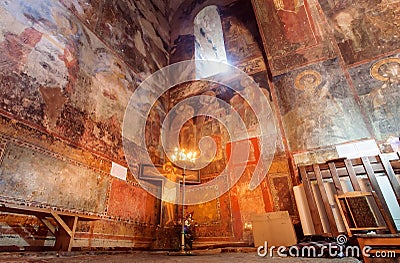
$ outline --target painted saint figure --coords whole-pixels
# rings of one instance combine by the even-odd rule
[[[165,226],[173,222],[175,218],[174,209],[177,197],[177,191],[175,182],[177,181],[176,168],[169,162],[168,162],[163,165],[163,171],[164,169],[166,179],[164,180],[163,187],[162,200],[164,201],[166,213],[166,219]]]

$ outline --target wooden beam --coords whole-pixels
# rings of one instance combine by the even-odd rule
[[[343,190],[340,181],[337,171],[336,166],[334,162],[330,162],[329,164],[328,162],[330,172],[334,183],[337,194],[343,194]]]
[[[71,251],[73,245],[75,232],[79,216],[70,217],[72,216],[59,216],[55,212],[53,216],[58,219],[56,219],[58,223],[58,224],[62,226],[56,233],[56,242],[54,248],[55,250],[62,251]]]
[[[317,179],[318,185],[321,195],[325,210],[328,220],[331,232],[333,236],[337,236],[339,234],[334,217],[331,205],[330,205],[328,197],[325,189],[324,184],[318,163],[313,165],[315,175]]]
[[[72,236],[72,230],[70,228],[58,214],[53,211],[51,213],[53,217],[62,228],[67,232],[69,236]]]
[[[357,177],[352,164],[351,160],[347,159],[344,161],[346,168],[346,169],[350,178],[353,188],[354,191],[361,191],[361,189],[358,182]]]
[[[312,191],[311,184],[307,175],[307,172],[305,166],[300,166],[299,169],[300,169],[300,173],[306,196],[307,200],[310,210],[313,223],[316,234],[324,234],[323,228],[320,216],[317,208],[315,199]]]
[[[380,160],[385,170],[385,172],[393,189],[394,193],[395,193],[398,204],[400,205],[400,185],[396,177],[393,169],[390,163],[390,161],[386,156],[381,154],[380,156],[379,154]]]
[[[73,244],[74,240],[74,237],[75,233],[78,220],[78,218],[79,217],[75,216],[73,221],[72,232],[68,246],[68,251],[71,251],[72,249]]]
[[[56,232],[56,227],[52,224],[50,222],[47,218],[43,217],[38,217],[38,218],[49,230],[54,236]]]
[[[395,224],[392,217],[389,209],[379,185],[369,160],[367,157],[362,157],[362,161],[366,171],[373,190],[373,195],[376,196],[377,202],[379,206],[379,203],[382,207],[382,213],[385,218],[385,220],[387,225],[392,233],[396,233],[395,227]],[[388,221],[386,221],[387,218]]]

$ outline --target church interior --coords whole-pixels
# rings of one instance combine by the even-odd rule
[[[290,247],[305,241],[330,242],[370,249],[371,253],[394,252],[385,262],[399,262],[400,238],[400,1],[394,0],[56,0],[0,0],[0,262],[3,253],[42,251],[78,252],[87,251],[161,251],[185,254],[210,249],[249,251],[256,256],[264,244]],[[382,262],[362,254],[353,257],[366,262]]]

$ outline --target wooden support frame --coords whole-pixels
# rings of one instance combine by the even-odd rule
[[[395,252],[396,254],[400,254],[400,235],[357,235],[356,238],[359,245],[361,251],[364,251],[364,247],[368,246],[372,248],[368,253],[370,254],[375,253],[380,250],[378,249],[381,248],[386,248],[385,250],[389,250]],[[363,254],[363,259],[364,263],[370,263],[371,261],[371,257],[367,257],[369,256]],[[387,249],[387,247],[390,247],[390,249]]]
[[[19,214],[32,215],[36,216],[49,230],[56,238],[54,249],[58,251],[70,251],[72,250],[77,224],[79,219],[86,221],[99,220],[101,217],[88,215],[57,211],[47,208],[34,207],[28,206],[5,203],[1,202],[0,205],[0,211]],[[47,219],[51,217],[57,222],[57,228]]]
[[[355,237],[360,248],[360,251],[365,252],[364,248],[369,245],[370,249],[367,251],[369,255],[362,253],[364,263],[368,263],[371,262],[370,254],[373,258],[373,253],[375,253],[381,249],[388,250],[397,254],[400,254],[400,235],[396,231],[395,227],[390,219],[390,216],[386,215],[386,214],[378,197],[374,192],[352,192],[334,196],[339,207],[340,212],[344,220],[345,226],[349,237]],[[386,226],[364,227],[359,228],[357,227],[351,227],[346,219],[346,215],[343,207],[342,206],[343,199],[354,197],[358,197],[359,196],[373,196],[373,197],[386,224]],[[355,232],[364,230],[389,230],[391,234],[358,234]]]
[[[45,217],[38,216],[38,218],[49,230],[54,236],[55,234],[58,229],[59,228],[57,228],[52,224],[51,224],[49,220]]]
[[[335,188],[337,193],[339,194],[343,194],[343,190],[340,182],[340,178],[339,178],[335,163],[334,162],[330,162],[329,164],[328,162],[329,169],[331,173],[333,182],[334,182]]]
[[[52,211],[52,215],[60,226],[61,226],[55,234],[56,237],[55,250],[64,251],[71,251],[72,249],[75,233],[78,220],[78,216],[64,216],[63,218],[56,213]]]
[[[389,225],[391,226],[395,229],[395,223],[393,219],[390,215],[391,215],[389,208],[386,202],[385,201],[383,194],[380,188],[373,169],[369,160],[367,157],[362,157],[361,159],[372,187],[379,200],[382,207],[383,213],[385,215],[388,217],[388,221],[390,221],[390,225],[388,222],[388,227]],[[395,231],[394,229],[394,234],[396,231],[396,229]]]
[[[345,192],[341,183],[341,178],[349,178],[353,191],[359,192],[363,189],[359,182],[359,178],[368,178],[373,193],[380,202],[385,216],[391,221],[391,225],[395,226],[395,224],[383,195],[382,191],[379,186],[376,176],[387,176],[398,201],[400,205],[400,188],[398,180],[396,177],[399,173],[400,169],[400,152],[385,154],[374,156],[351,159],[341,158],[329,161],[325,163],[299,166],[299,170],[309,206],[315,230],[317,235],[323,234],[325,235],[318,209],[316,203],[316,199],[320,199],[324,202],[323,209],[327,216],[328,222],[331,227],[331,235],[336,235],[337,225],[326,196],[328,193],[325,189],[324,182],[327,181],[333,182],[335,191],[334,193],[339,195]],[[316,180],[318,184],[318,192],[314,193],[312,186]]]
[[[350,192],[339,195],[335,195],[335,199],[337,204],[349,237],[353,236],[353,233],[357,231],[374,230],[389,230],[392,234],[397,232],[388,217],[386,216],[378,197],[376,196],[374,192],[365,192],[358,191],[354,192]],[[377,207],[379,209],[380,215],[374,214],[378,211],[374,211],[373,207],[370,207],[370,213],[372,214],[376,221],[379,221],[379,218],[383,218],[384,222],[381,222],[380,226],[363,226],[361,227],[357,225],[358,223],[356,220],[355,212],[347,207],[350,207],[349,203],[349,199],[354,198],[365,198],[366,202],[374,200]],[[371,197],[371,199],[367,200],[368,197]],[[352,223],[350,226],[350,222]],[[386,225],[381,224],[383,223]]]

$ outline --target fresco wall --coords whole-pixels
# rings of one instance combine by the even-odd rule
[[[330,26],[334,31],[334,36],[344,60],[345,64],[353,64],[367,59],[371,59],[382,54],[388,53],[400,48],[398,27],[399,23],[400,6],[399,1],[393,0],[366,0],[358,1],[356,6],[351,0],[341,1],[319,0],[322,9],[326,16]]]
[[[158,69],[171,63],[194,58],[193,20],[200,10],[209,5],[217,5],[221,18],[228,61],[250,75],[259,85],[271,104],[278,130],[277,150],[268,175],[253,192],[247,189],[254,164],[248,164],[243,176],[230,192],[211,202],[189,208],[199,222],[199,242],[252,242],[248,232],[249,219],[252,214],[288,210],[294,223],[299,223],[291,189],[298,181],[295,164],[318,162],[337,157],[335,145],[372,138],[386,151],[388,139],[399,136],[399,49],[398,32],[400,2],[391,0],[360,1],[355,6],[352,1],[308,0],[252,0],[202,0],[170,1],[181,4],[174,16],[163,0],[136,1],[79,0],[11,1],[0,0],[0,174],[1,200],[9,202],[29,201],[28,205],[40,205],[97,214],[103,219],[93,222],[82,222],[78,224],[77,246],[92,247],[150,247],[160,221],[160,202],[145,193],[136,183],[132,173],[138,173],[138,167],[129,172],[125,181],[110,176],[112,161],[126,166],[125,157],[135,163],[135,156],[124,156],[121,139],[121,126],[128,99],[142,80]],[[154,163],[161,165],[164,161],[159,139],[161,123],[167,111],[182,99],[199,94],[217,97],[238,108],[250,133],[255,118],[240,98],[226,87],[210,86],[200,82],[189,82],[170,91],[154,107],[147,122],[145,140]],[[53,245],[54,239],[36,218],[0,213],[0,246]],[[212,136],[218,144],[218,154],[213,163],[201,171],[202,181],[212,180],[226,164],[229,138],[217,120],[203,118],[194,119],[182,130],[187,146],[195,146],[201,136]],[[197,135],[187,139],[193,130]],[[60,184],[71,185],[64,189]]]
[[[126,181],[110,176],[112,161],[126,166],[122,145],[121,130],[125,109],[131,94],[145,77],[168,64],[169,24],[163,1],[49,1],[0,1],[0,121],[1,152],[0,165],[0,200],[7,202],[22,202],[27,205],[52,207],[58,209],[97,214],[104,219],[89,223],[79,223],[76,238],[81,240],[75,245],[111,247],[150,247],[155,228],[158,222],[157,200],[142,190],[129,172]],[[34,240],[40,236],[45,244],[51,246],[55,239],[36,218],[6,214],[2,214],[0,247],[42,245]],[[167,100],[164,96],[149,118],[148,133],[157,135]],[[152,154],[154,161],[159,161],[160,157],[158,138],[147,136],[149,147],[153,146]],[[20,230],[24,227],[40,230],[25,233]]]
[[[199,221],[198,234],[200,242],[246,242],[251,243],[251,215],[288,209],[294,223],[298,223],[296,210],[291,189],[293,184],[285,147],[279,127],[275,156],[271,169],[267,176],[255,190],[251,191],[248,188],[255,166],[254,162],[246,165],[245,171],[240,179],[228,193],[218,199],[217,204],[213,201],[201,205],[187,207],[194,212],[194,219]],[[228,6],[225,1],[184,1],[181,6],[188,9],[179,9],[171,21],[172,32],[171,37],[172,42],[171,63],[195,57],[193,48],[195,44],[193,30],[189,25],[193,24],[192,20],[203,7],[210,5],[217,5],[222,23],[224,41],[228,62],[242,70],[254,79],[268,99],[274,114],[279,113],[273,91],[270,88],[270,83],[261,39],[250,1],[231,1]],[[214,98],[221,99],[235,108],[244,121],[250,137],[256,134],[255,125],[257,121],[254,113],[246,102],[228,86],[234,86],[241,90],[246,90],[246,84],[233,79],[231,85],[223,86],[201,81],[189,82],[173,88],[170,93],[170,108],[184,99],[194,95],[208,95],[210,99],[203,102],[204,107],[212,108],[214,113],[222,116],[226,114]],[[229,135],[224,126],[218,121],[209,117],[199,116],[186,123],[181,131],[181,146],[195,150],[200,139],[209,135],[216,143],[217,149],[216,155],[211,163],[200,171],[203,182],[215,179],[224,180],[220,173],[224,170],[227,163],[227,152],[231,143]],[[215,36],[202,35],[200,41],[196,41],[196,46]],[[180,28],[181,23],[185,23],[185,28]],[[196,134],[191,137],[185,136],[189,134]]]
[[[280,110],[291,151],[303,151],[328,145],[333,145],[342,143],[348,141],[368,138],[369,134],[359,108],[354,98],[343,74],[340,68],[337,60],[330,60],[292,71],[291,72],[274,78],[274,83],[278,94]]]
[[[398,71],[398,15],[400,5],[399,1],[387,1],[383,0],[354,2],[355,1],[326,1],[306,0],[302,1],[280,0],[259,1],[254,0],[253,3],[269,64],[273,76],[271,89],[275,90],[279,107],[279,115],[290,152],[297,164],[319,162],[338,157],[335,145],[366,139],[375,139],[381,151],[392,151],[387,141],[399,136],[398,113],[398,98],[399,94],[397,77]]]
[[[319,12],[315,1],[281,0],[269,0],[265,1],[257,0],[252,1],[258,22],[269,64],[272,75],[279,75],[297,67],[321,60],[334,57],[334,49],[327,35],[328,29],[324,24],[324,21]]]
[[[291,215],[296,215],[296,208],[287,200],[292,200],[291,186],[299,182],[295,164],[321,162],[338,157],[335,146],[372,138],[384,152],[390,150],[388,139],[399,136],[398,103],[399,92],[398,85],[399,62],[398,57],[398,13],[400,5],[399,1],[361,1],[355,5],[352,1],[282,0],[254,1],[252,3],[260,36],[249,18],[243,15],[250,13],[243,1],[236,1],[228,6],[210,1],[183,1],[181,7],[171,21],[172,25],[171,41],[172,45],[171,62],[193,58],[193,37],[190,27],[183,29],[173,23],[185,21],[186,26],[204,6],[216,4],[220,10],[228,61],[243,70],[255,79],[269,98],[276,117],[279,134],[276,157],[266,180],[258,192],[248,193],[244,190],[242,181],[230,192],[232,206],[239,211],[232,210],[233,222],[240,222],[239,226],[231,225],[242,231],[250,213],[260,213],[260,201],[253,198],[262,195],[265,211],[288,210]],[[198,83],[188,83],[171,91],[171,106],[183,99],[198,94],[215,96],[244,109],[244,104],[225,89]],[[196,130],[198,136],[211,135],[224,147],[227,137],[215,121],[197,118],[193,123],[202,122]],[[212,177],[227,160],[222,149],[223,158],[214,162],[202,171],[202,176]],[[259,204],[254,206],[245,206],[241,202]],[[250,114],[244,120],[251,122]]]
[[[391,137],[398,137],[400,130],[400,115],[399,117],[400,108],[400,54],[396,54],[391,56],[378,59],[372,61],[352,68],[349,71],[361,101],[362,106],[372,126],[375,138],[380,141],[386,141]]]

